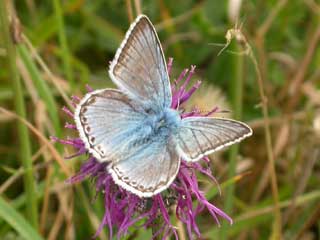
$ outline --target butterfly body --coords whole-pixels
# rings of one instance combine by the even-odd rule
[[[150,122],[151,127],[152,125],[153,133],[156,134],[163,134],[168,131],[168,132],[172,133],[176,132],[180,125],[181,121],[181,119],[178,111],[169,108],[165,108],[164,111],[151,117]]]
[[[181,160],[186,161],[196,161],[204,156],[240,141],[252,134],[252,130],[246,124],[230,119],[203,117],[193,117],[181,119],[180,115],[178,110],[170,108],[172,101],[171,89],[166,64],[160,43],[153,25],[146,16],[140,15],[130,27],[110,66],[109,73],[112,80],[117,85],[118,89],[106,89],[98,90],[88,93],[81,101],[75,110],[75,122],[81,138],[89,152],[100,162],[108,162],[107,169],[116,183],[125,189],[141,197],[150,197],[168,188],[175,178],[179,170]]]

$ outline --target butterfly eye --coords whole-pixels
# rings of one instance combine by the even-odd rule
[[[153,112],[152,108],[148,108],[144,111],[148,114],[154,113]]]

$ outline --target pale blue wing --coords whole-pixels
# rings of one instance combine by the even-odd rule
[[[141,197],[150,197],[168,188],[169,186],[175,178],[178,172],[180,164],[180,159],[176,150],[176,145],[169,136],[160,135],[156,138],[141,142],[128,151],[121,161],[109,163],[108,169],[116,183],[125,189]]]
[[[158,112],[171,105],[171,89],[165,60],[161,46],[156,32],[150,20],[145,15],[140,15],[131,25],[110,66],[109,74],[113,81],[120,89],[128,94],[132,98],[142,103],[145,108]]]
[[[250,127],[245,124],[241,122],[229,119],[220,118],[202,117],[192,117],[183,119],[179,130],[176,136],[177,141],[178,145],[178,151],[183,160],[190,161],[196,161],[200,159],[204,156],[219,150],[223,148],[238,142],[251,135],[252,135],[252,131]]]
[[[85,144],[87,149],[100,161],[117,161],[120,157],[120,155],[125,153],[124,150],[131,142],[135,141],[141,137],[142,127],[143,121],[146,116],[140,106],[130,99],[120,91],[111,89],[104,89],[91,92],[85,96],[77,107],[75,113],[75,122],[81,138]]]

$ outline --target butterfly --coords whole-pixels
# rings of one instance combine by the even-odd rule
[[[87,93],[77,106],[75,113],[75,121],[81,139],[90,153],[100,162],[109,162],[106,167],[116,184],[129,191],[141,197],[151,197],[168,188],[177,175],[181,161],[194,162],[205,156],[242,140],[252,134],[250,127],[241,122],[229,119],[209,117],[192,117],[181,119],[178,109],[170,109],[172,99],[170,83],[165,59],[159,39],[153,25],[146,15],[139,15],[131,25],[113,60],[110,65],[109,74],[118,89],[107,88]]]

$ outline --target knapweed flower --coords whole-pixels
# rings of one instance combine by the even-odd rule
[[[187,162],[182,159],[179,171],[176,178],[168,189],[150,198],[141,198],[127,191],[116,184],[111,175],[106,169],[107,163],[101,163],[93,156],[89,154],[84,144],[80,138],[63,140],[53,137],[54,141],[73,146],[76,150],[76,154],[72,155],[71,158],[88,153],[88,160],[82,164],[80,171],[74,176],[67,181],[72,184],[80,182],[88,178],[94,179],[96,184],[96,191],[104,195],[104,199],[105,213],[99,228],[94,236],[97,237],[105,225],[109,228],[110,240],[113,235],[116,228],[116,234],[118,238],[129,233],[129,227],[136,226],[139,221],[139,227],[147,228],[160,223],[155,233],[153,230],[153,238],[159,236],[163,239],[173,234],[177,240],[178,238],[177,230],[170,222],[169,212],[174,209],[177,218],[185,224],[190,239],[193,239],[193,233],[199,238],[201,235],[196,219],[199,214],[206,210],[210,213],[214,220],[219,224],[219,217],[225,218],[232,224],[232,219],[226,214],[207,200],[204,194],[199,188],[197,177],[197,173],[203,174],[216,183],[216,181],[211,172],[208,157],[203,157],[199,162]],[[185,69],[173,83],[171,88],[172,94],[172,103],[171,108],[179,110],[181,118],[186,118],[196,116],[208,116],[213,114],[218,111],[217,107],[205,113],[196,108],[189,112],[184,112],[183,107],[184,103],[188,101],[192,95],[199,87],[201,82],[197,82],[187,90],[196,66],[191,66],[191,70]],[[77,130],[75,124],[66,123],[66,128]],[[73,112],[65,107],[63,109],[73,120]],[[167,67],[170,75],[172,65],[172,59],[169,59]],[[75,108],[80,99],[80,97],[72,97]],[[89,86],[87,91],[93,91]],[[140,224],[144,218],[144,224]],[[159,217],[162,221],[157,221]]]
[[[232,114],[231,111],[227,111],[230,109],[230,105],[225,95],[222,90],[218,87],[214,85],[207,83],[203,82],[201,85],[201,88],[197,89],[192,96],[183,106],[186,111],[192,111],[195,105],[198,109],[201,109],[205,113],[213,102],[216,106],[219,106],[220,111],[214,113],[214,117],[232,118]]]

